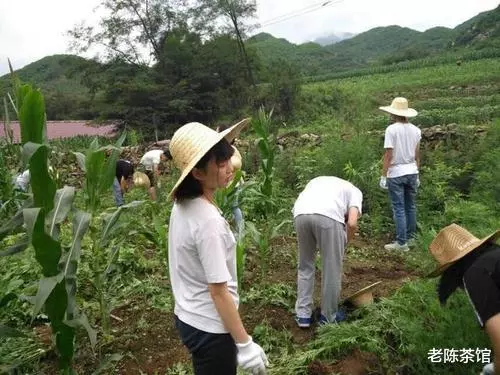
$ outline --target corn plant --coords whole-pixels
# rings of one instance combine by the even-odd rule
[[[32,197],[26,200],[23,207],[0,229],[0,240],[12,233],[24,231],[17,243],[0,253],[3,256],[17,253],[31,246],[34,251],[35,258],[41,268],[42,277],[38,283],[38,292],[33,299],[35,316],[42,308],[50,321],[59,357],[59,365],[64,374],[71,374],[75,343],[75,328],[82,325],[87,331],[93,348],[96,342],[96,335],[84,313],[78,310],[76,302],[77,280],[77,270],[81,253],[81,242],[90,225],[90,214],[77,210],[73,206],[75,191],[73,187],[66,186],[57,190],[54,182],[49,173],[48,163],[49,149],[46,139],[45,106],[42,94],[31,86],[22,84],[14,78],[14,109],[20,120],[23,162],[28,165],[31,177]],[[71,215],[73,230],[70,244],[63,244],[59,238],[60,225]]]
[[[231,183],[225,189],[220,189],[216,192],[215,199],[216,203],[223,213],[223,216],[231,223],[233,222],[232,217],[232,210],[237,199],[237,194],[243,194],[243,191],[253,185],[251,184],[247,184],[240,186],[237,185],[242,181],[242,170],[237,170]],[[236,252],[238,287],[241,288],[243,277],[245,261],[246,258],[244,241],[245,239],[245,228],[235,228],[233,224],[234,231],[238,231],[236,235],[237,244],[236,242]]]
[[[255,244],[258,250],[260,267],[262,280],[264,280],[267,275],[269,261],[270,255],[270,245],[271,241],[279,235],[281,228],[285,225],[290,223],[292,221],[287,219],[280,222],[279,224],[275,225],[271,222],[267,222],[260,226],[262,228],[258,229],[254,223],[250,222],[247,223],[247,227],[251,238]]]
[[[120,241],[116,242],[116,234],[121,225],[119,220],[123,211],[137,206],[143,202],[137,201],[118,207],[114,212],[99,215],[99,210],[101,206],[101,197],[105,194],[109,194],[115,177],[116,163],[120,153],[120,147],[126,136],[124,132],[113,146],[100,147],[96,137],[84,154],[80,152],[74,152],[80,167],[85,173],[86,178],[84,188],[86,208],[92,213],[92,221],[90,227],[92,261],[89,265],[92,275],[91,283],[96,292],[100,309],[101,325],[105,334],[110,332],[110,312],[111,308],[109,304],[109,283],[114,263],[119,256]],[[106,153],[109,149],[112,153],[106,159]]]
[[[256,120],[252,122],[252,126],[257,136],[256,143],[259,152],[260,160],[260,168],[262,172],[262,180],[259,184],[258,192],[262,200],[263,209],[262,212],[264,218],[268,218],[275,210],[276,206],[273,201],[273,189],[274,167],[274,163],[276,152],[275,137],[271,132],[272,122],[271,120],[273,111],[272,110],[267,114],[262,107],[258,112],[258,116]]]

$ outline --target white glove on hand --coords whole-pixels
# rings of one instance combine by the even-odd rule
[[[385,189],[383,190],[387,190],[388,189],[387,184],[387,178],[383,176],[381,176],[380,179],[379,184],[380,188]]]
[[[494,375],[495,373],[495,371],[493,363],[490,363],[484,366],[482,371],[480,375]]]
[[[267,358],[262,348],[258,344],[254,343],[251,336],[249,336],[249,342],[242,344],[236,343],[237,349],[238,349],[237,358],[238,365],[249,372],[254,375],[265,375],[267,372],[265,367],[270,365]]]
[[[416,184],[417,188],[420,187],[421,183],[418,175],[417,177]]]

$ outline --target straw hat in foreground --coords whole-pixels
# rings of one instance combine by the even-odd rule
[[[149,178],[145,173],[137,171],[138,172],[134,172],[133,177],[134,186],[138,187],[142,187],[147,189],[151,186]]]
[[[485,243],[490,240],[493,241],[500,236],[500,229],[482,239],[479,239],[462,227],[456,224],[451,224],[440,231],[431,243],[429,247],[429,250],[437,262],[438,264],[437,268],[427,276],[430,277],[434,277],[439,275],[456,262],[472,251],[476,249]]]
[[[375,287],[381,283],[381,281],[378,281],[366,287],[361,289],[353,294],[347,298],[345,299],[350,302],[356,307],[360,307],[371,304],[374,300],[373,296],[372,291]]]
[[[176,190],[182,182],[201,159],[211,148],[224,138],[229,142],[238,136],[242,129],[251,120],[247,118],[221,132],[218,132],[198,122],[191,122],[179,128],[174,134],[170,143],[169,148],[175,167],[181,171],[181,175],[169,194],[169,199],[172,199]]]
[[[396,97],[392,102],[390,106],[385,106],[379,107],[379,109],[388,113],[404,117],[413,117],[417,116],[418,112],[413,108],[409,108],[407,99],[402,97]]]

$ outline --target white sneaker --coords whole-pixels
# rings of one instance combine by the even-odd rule
[[[409,248],[407,244],[406,243],[402,245],[400,245],[397,241],[389,244],[385,244],[384,248],[389,251],[401,251],[405,252],[409,251]]]

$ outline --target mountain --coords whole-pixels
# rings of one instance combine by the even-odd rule
[[[325,46],[337,43],[343,40],[351,38],[357,34],[345,32],[340,32],[342,33],[336,33],[328,35],[321,36],[311,41],[322,46]]]
[[[309,43],[296,45],[284,39],[278,39],[269,34],[259,34],[249,39],[248,44],[255,49],[257,53],[265,63],[270,63],[282,58],[295,64],[306,75],[328,74],[332,72],[367,67],[371,65],[389,64],[432,56],[444,53],[459,53],[464,49],[482,49],[497,50],[491,54],[496,56],[500,50],[500,5],[495,9],[481,13],[453,29],[442,27],[435,27],[422,32],[404,27],[396,26],[378,27],[326,46],[328,38],[318,38],[313,43]],[[336,40],[332,36],[331,41]]]
[[[493,45],[496,47],[500,47],[500,21],[500,5],[491,11],[483,12],[456,27],[457,34],[454,45],[459,46],[472,46],[482,48],[486,46]]]
[[[14,72],[24,83],[31,83],[40,88],[44,93],[44,97],[47,111],[47,115],[50,120],[77,119],[91,119],[95,118],[96,112],[92,102],[92,96],[88,88],[81,83],[84,77],[82,72],[91,67],[98,67],[100,64],[92,60],[73,55],[57,55],[47,56],[26,66]],[[7,92],[11,91],[11,84],[10,73],[0,77],[0,97],[4,97]]]

